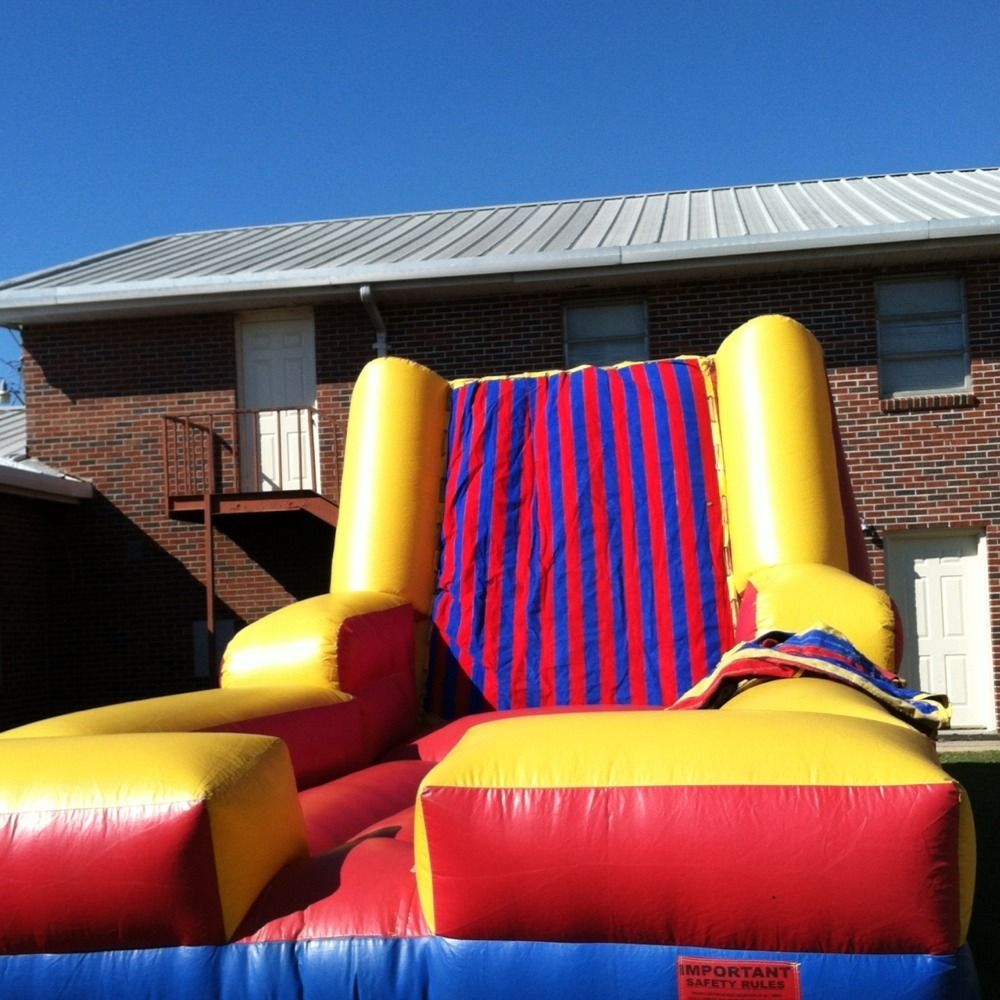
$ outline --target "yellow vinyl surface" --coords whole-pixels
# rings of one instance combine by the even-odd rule
[[[452,752],[427,775],[420,788],[588,788],[672,785],[707,786],[781,785],[878,787],[954,783],[939,766],[933,742],[906,724],[897,724],[866,696],[826,680],[801,680],[763,684],[738,696],[727,711],[568,714],[499,720],[471,728]],[[963,939],[968,927],[975,879],[975,849],[971,810],[963,791],[959,821],[960,916]],[[428,841],[419,792],[415,820],[415,869],[425,918],[434,919],[433,879]],[[828,686],[826,693],[815,690],[814,685]],[[769,698],[776,707],[759,704]],[[817,710],[804,710],[811,701]]]
[[[281,741],[270,737],[236,734],[192,733],[142,734],[13,739],[0,741],[0,812],[19,814],[24,823],[34,814],[70,810],[94,810],[203,802],[208,809],[221,905],[227,936],[231,935],[265,885],[285,864],[306,852],[305,828],[287,750]]]
[[[434,902],[434,882],[429,845],[419,791],[414,816],[414,873],[416,877],[418,896],[424,917],[432,934],[436,934],[436,914]]]
[[[301,685],[337,690],[339,685],[337,650],[341,626],[349,618],[400,606],[404,602],[401,598],[379,593],[353,592],[324,594],[291,604],[255,622],[238,632],[228,644],[223,660],[221,682],[224,688],[261,685]]]
[[[226,936],[231,937],[251,906],[271,879],[290,861],[308,854],[305,824],[288,753],[283,743],[276,740],[278,747],[261,756],[244,778],[236,775],[221,779],[209,798],[208,804],[217,874]]]
[[[85,710],[29,724],[0,734],[0,739],[35,737],[62,737],[107,734],[170,732],[193,732],[272,715],[331,705],[350,700],[350,696],[337,691],[313,687],[284,685],[280,686],[208,690],[161,697]]]
[[[756,634],[775,630],[792,633],[807,631],[818,623],[832,627],[851,641],[869,660],[889,671],[895,670],[895,619],[891,600],[886,593],[835,567],[815,564],[794,564],[761,568],[750,575],[750,582],[756,589]]]
[[[938,765],[933,743],[912,728],[888,726],[871,719],[828,714],[761,710],[741,712],[724,712],[628,712],[574,713],[500,720],[473,727],[450,754],[425,778],[425,785],[465,787],[623,787],[647,785],[799,785],[866,786],[945,782],[952,780]]]
[[[912,728],[908,722],[894,716],[871,697],[859,690],[827,679],[812,677],[797,677],[756,683],[743,689],[721,707],[720,711],[774,711],[820,713],[847,716],[879,722],[907,730]]]
[[[330,585],[333,592],[372,591],[400,596],[425,615],[430,612],[437,560],[439,507],[444,470],[450,389],[449,382],[420,365],[397,358],[380,358],[367,364],[355,385],[349,418],[336,540]]]
[[[811,334],[797,322],[782,316],[761,316],[745,324],[725,339],[716,356],[719,419],[724,463],[734,584],[741,592],[748,576],[760,567],[782,563],[821,563],[848,570],[848,559],[828,391],[821,349]]]

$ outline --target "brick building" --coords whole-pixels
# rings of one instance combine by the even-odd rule
[[[954,698],[959,726],[996,729],[1000,622],[1000,169],[794,183],[241,229],[157,239],[0,284],[0,322],[22,328],[30,456],[95,485],[93,498],[66,511],[58,550],[72,570],[57,574],[56,598],[31,611],[45,622],[50,664],[49,711],[210,684],[216,644],[238,627],[291,600],[325,590],[333,538],[346,406],[357,371],[377,351],[413,358],[450,377],[713,351],[731,329],[760,312],[783,312],[805,323],[824,344],[840,425],[878,582],[888,587],[904,612],[910,647],[904,674]],[[2,724],[39,714],[40,705],[4,690]]]

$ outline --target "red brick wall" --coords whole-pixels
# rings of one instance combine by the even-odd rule
[[[162,469],[162,414],[227,410],[235,407],[235,336],[232,316],[218,315],[123,322],[37,327],[25,331],[24,381],[28,400],[30,456],[93,482],[98,495],[80,508],[73,540],[83,584],[73,596],[82,634],[52,652],[54,658],[75,663],[63,682],[74,706],[182,690],[204,685],[194,677],[192,623],[205,618],[203,526],[168,519],[164,512]],[[319,592],[327,578],[332,539],[330,529],[293,514],[274,524],[255,516],[216,532],[217,615],[244,624],[296,598]]]
[[[222,315],[28,328],[24,336],[31,454],[72,473],[93,479],[101,495],[82,519],[81,553],[98,585],[82,596],[93,677],[82,684],[92,698],[191,687],[190,622],[203,617],[201,527],[166,520],[160,494],[159,415],[235,406],[236,358],[232,316]],[[969,527],[988,531],[995,647],[1000,651],[1000,571],[996,548],[1000,480],[998,346],[1000,335],[1000,261],[976,261],[952,266],[966,275],[976,405],[968,408],[884,414],[878,400],[873,279],[883,274],[912,273],[913,269],[862,269],[648,283],[604,295],[648,302],[651,354],[712,353],[727,332],[754,314],[783,311],[810,327],[824,345],[861,511],[882,532],[906,528]],[[580,296],[553,293],[405,304],[381,301],[392,353],[423,362],[448,377],[562,367],[563,305],[602,297],[590,290]],[[329,545],[290,524],[276,533],[273,520],[266,529],[246,525],[218,541],[220,613],[247,622],[311,588],[321,590]],[[316,334],[324,492],[336,497],[343,440],[337,421],[346,413],[351,383],[372,352],[373,331],[360,304],[318,306]],[[871,547],[877,575],[883,572],[880,550]]]
[[[896,412],[879,400],[871,296],[868,316],[853,354],[834,355],[830,376],[860,511],[882,534],[915,529],[962,529],[986,533],[987,543],[994,670],[1000,692],[1000,551],[997,544],[1000,530],[1000,264],[992,261],[966,265],[965,274],[972,367],[972,399],[954,401],[961,405],[947,406],[932,398],[915,401],[913,407]],[[886,583],[882,548],[871,547],[877,583]],[[830,356],[829,338],[823,337]],[[996,707],[1000,717],[1000,693]]]

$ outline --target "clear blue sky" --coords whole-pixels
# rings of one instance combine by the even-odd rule
[[[902,0],[640,2],[599,0],[470,2],[151,0],[6,0],[0,11],[4,56],[0,77],[0,279],[155,235],[250,224],[779,180],[1000,164],[1000,10],[994,0]],[[6,333],[0,330],[0,360],[12,356]]]

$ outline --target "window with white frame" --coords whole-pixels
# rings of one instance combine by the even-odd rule
[[[924,278],[883,281],[876,283],[878,330],[880,393],[884,397],[964,392],[971,386],[963,284],[961,278],[950,276],[931,276]]]
[[[626,361],[643,361],[648,359],[648,344],[646,307],[644,302],[620,302],[614,303],[568,305],[565,310],[565,349],[567,367],[573,367],[584,364],[606,366]]]

